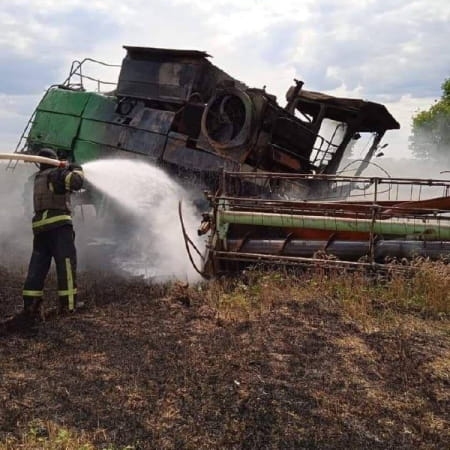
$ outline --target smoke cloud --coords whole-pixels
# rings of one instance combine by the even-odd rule
[[[0,203],[1,207],[0,218],[0,265],[10,268],[14,267],[24,268],[28,263],[32,246],[32,238],[31,219],[33,211],[32,208],[32,191],[27,188],[30,187],[30,177],[37,170],[34,165],[19,163],[14,170],[7,169],[7,162],[2,161],[0,164]]]

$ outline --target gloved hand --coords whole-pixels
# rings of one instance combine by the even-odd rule
[[[75,163],[71,163],[66,166],[66,167],[68,170],[73,171],[75,170],[82,171],[82,169],[81,165]]]

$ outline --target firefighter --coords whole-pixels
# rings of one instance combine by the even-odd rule
[[[29,265],[28,273],[23,290],[24,309],[22,314],[25,322],[32,323],[40,317],[44,283],[53,257],[55,261],[58,283],[59,313],[74,311],[77,306],[76,262],[76,250],[74,242],[75,237],[72,224],[70,197],[71,192],[81,190],[84,178],[81,166],[71,164],[62,168],[40,163],[40,171],[34,176],[34,189],[33,193],[34,213],[32,221],[33,237],[33,249]],[[39,156],[57,159],[57,155],[55,151],[46,148],[39,151]]]

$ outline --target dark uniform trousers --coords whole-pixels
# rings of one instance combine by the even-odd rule
[[[55,260],[58,284],[59,307],[61,312],[75,310],[77,293],[76,280],[76,249],[74,243],[75,236],[72,225],[67,224],[46,231],[42,231],[34,235],[32,256],[29,264],[28,275],[24,285],[23,295],[25,308],[32,305],[40,305],[43,295],[44,282],[50,268],[52,257]]]

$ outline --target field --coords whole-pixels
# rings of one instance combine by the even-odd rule
[[[233,280],[219,280],[193,286],[178,284],[152,285],[140,279],[118,279],[105,274],[80,274],[80,291],[87,304],[86,309],[68,317],[51,316],[31,333],[4,333],[0,338],[0,449],[55,449],[297,449],[301,448],[340,449],[445,449],[450,445],[450,336],[449,317],[450,267],[443,264],[422,263],[417,272],[405,279],[396,275],[380,280],[357,273],[308,272],[300,273],[250,271]],[[19,305],[23,272],[0,269],[0,317],[6,317]],[[50,289],[47,310],[51,309],[56,293]],[[46,284],[54,288],[54,279]]]

